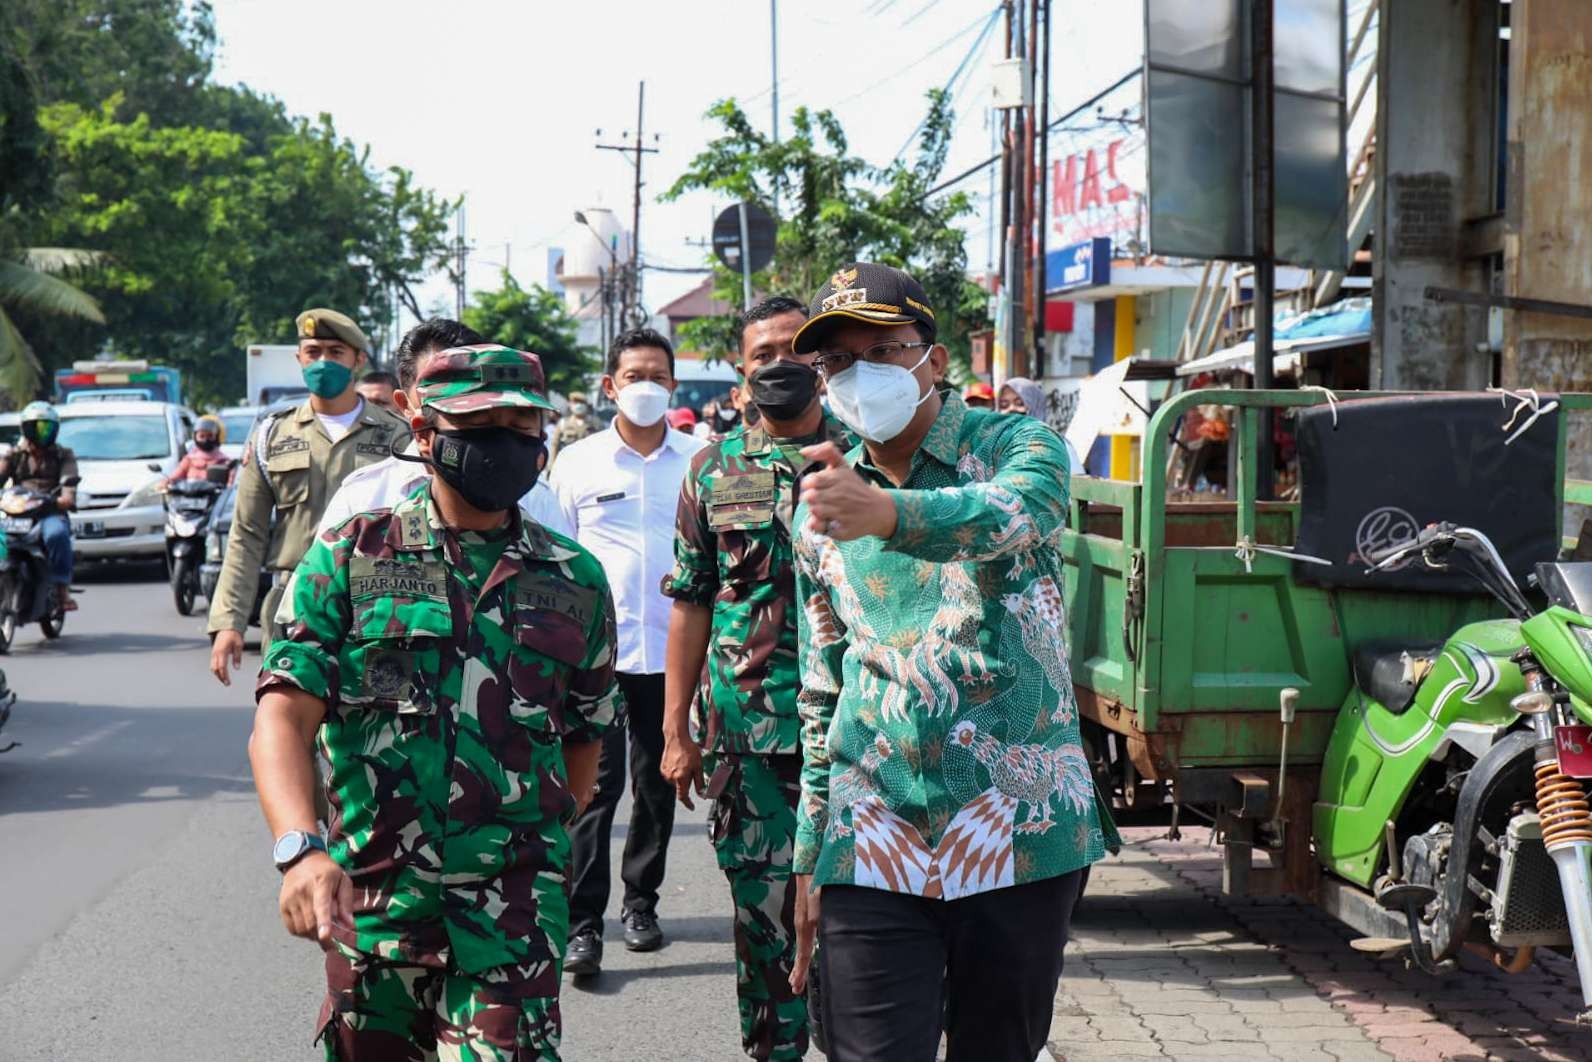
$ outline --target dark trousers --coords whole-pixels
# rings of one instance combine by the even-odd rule
[[[628,766],[634,800],[621,863],[621,876],[624,883],[623,912],[655,909],[665,872],[666,856],[675,814],[675,790],[661,776],[664,676],[619,674],[618,681],[628,707],[627,726],[611,728],[604,736],[598,779],[598,791],[589,808],[571,825],[571,936],[589,929],[602,936],[604,915],[611,891],[610,838],[617,805],[625,787],[627,729],[629,733]]]
[[[856,886],[825,886],[821,892],[819,961],[821,965],[823,1018],[830,1062],[931,1062],[936,1057],[944,1021],[948,1062],[1033,1062],[1048,1037],[1072,911],[1082,886],[1082,871],[946,902]]]

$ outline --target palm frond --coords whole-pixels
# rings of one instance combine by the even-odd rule
[[[82,319],[101,324],[106,323],[96,299],[69,283],[18,262],[0,260],[0,303],[22,307],[41,313]]]
[[[37,390],[42,370],[32,349],[8,315],[0,308],[0,390],[9,394],[12,405],[20,405],[31,400]]]
[[[38,271],[54,275],[92,268],[105,262],[108,257],[105,252],[80,248],[32,247],[23,250],[21,263]]]

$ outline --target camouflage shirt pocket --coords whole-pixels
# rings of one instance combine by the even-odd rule
[[[388,598],[355,602],[349,644],[357,666],[345,677],[342,700],[349,710],[393,711],[402,714],[433,714],[437,710],[442,641],[451,633],[451,616],[445,602],[421,601],[398,601]]]
[[[552,573],[532,570],[517,576],[512,612],[513,634],[517,652],[509,670],[511,688],[517,704],[513,714],[530,725],[561,730],[564,701],[570,686],[571,673],[585,662],[589,649],[587,633],[600,602],[597,592]]]

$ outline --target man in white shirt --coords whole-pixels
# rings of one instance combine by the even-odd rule
[[[391,456],[348,475],[329,502],[318,527],[318,535],[338,526],[357,513],[392,508],[430,478],[430,472],[425,465]],[[421,362],[437,351],[486,342],[478,333],[459,322],[444,318],[432,318],[414,327],[402,338],[394,356],[400,385],[393,398],[397,410],[402,417],[419,406],[414,390]],[[552,530],[573,538],[574,530],[565,519],[553,492],[544,479],[539,479],[519,504],[526,515]],[[417,452],[411,439],[403,451],[412,456]]]
[[[577,540],[603,564],[614,597],[618,630],[618,680],[627,704],[627,726],[611,728],[604,737],[597,797],[572,827],[570,939],[564,969],[579,977],[600,971],[604,914],[610,893],[609,842],[616,806],[624,787],[626,766],[625,730],[630,730],[628,761],[634,800],[622,861],[624,938],[628,950],[651,951],[662,945],[655,911],[674,817],[674,790],[661,774],[665,649],[672,602],[661,593],[661,583],[674,564],[674,517],[682,484],[700,441],[668,427],[664,419],[675,386],[673,349],[666,338],[648,328],[622,333],[609,351],[602,388],[619,409],[611,426],[564,446],[552,477],[553,489]]]

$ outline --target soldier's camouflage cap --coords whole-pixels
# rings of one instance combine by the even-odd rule
[[[546,395],[545,379],[539,356],[492,343],[451,348],[433,354],[423,363],[416,386],[421,405],[445,414],[462,414],[495,408],[512,407],[557,411]]]
[[[298,340],[311,339],[335,340],[344,342],[358,351],[369,353],[370,343],[364,332],[351,317],[334,310],[326,308],[314,308],[302,312],[295,320],[295,335]]]

